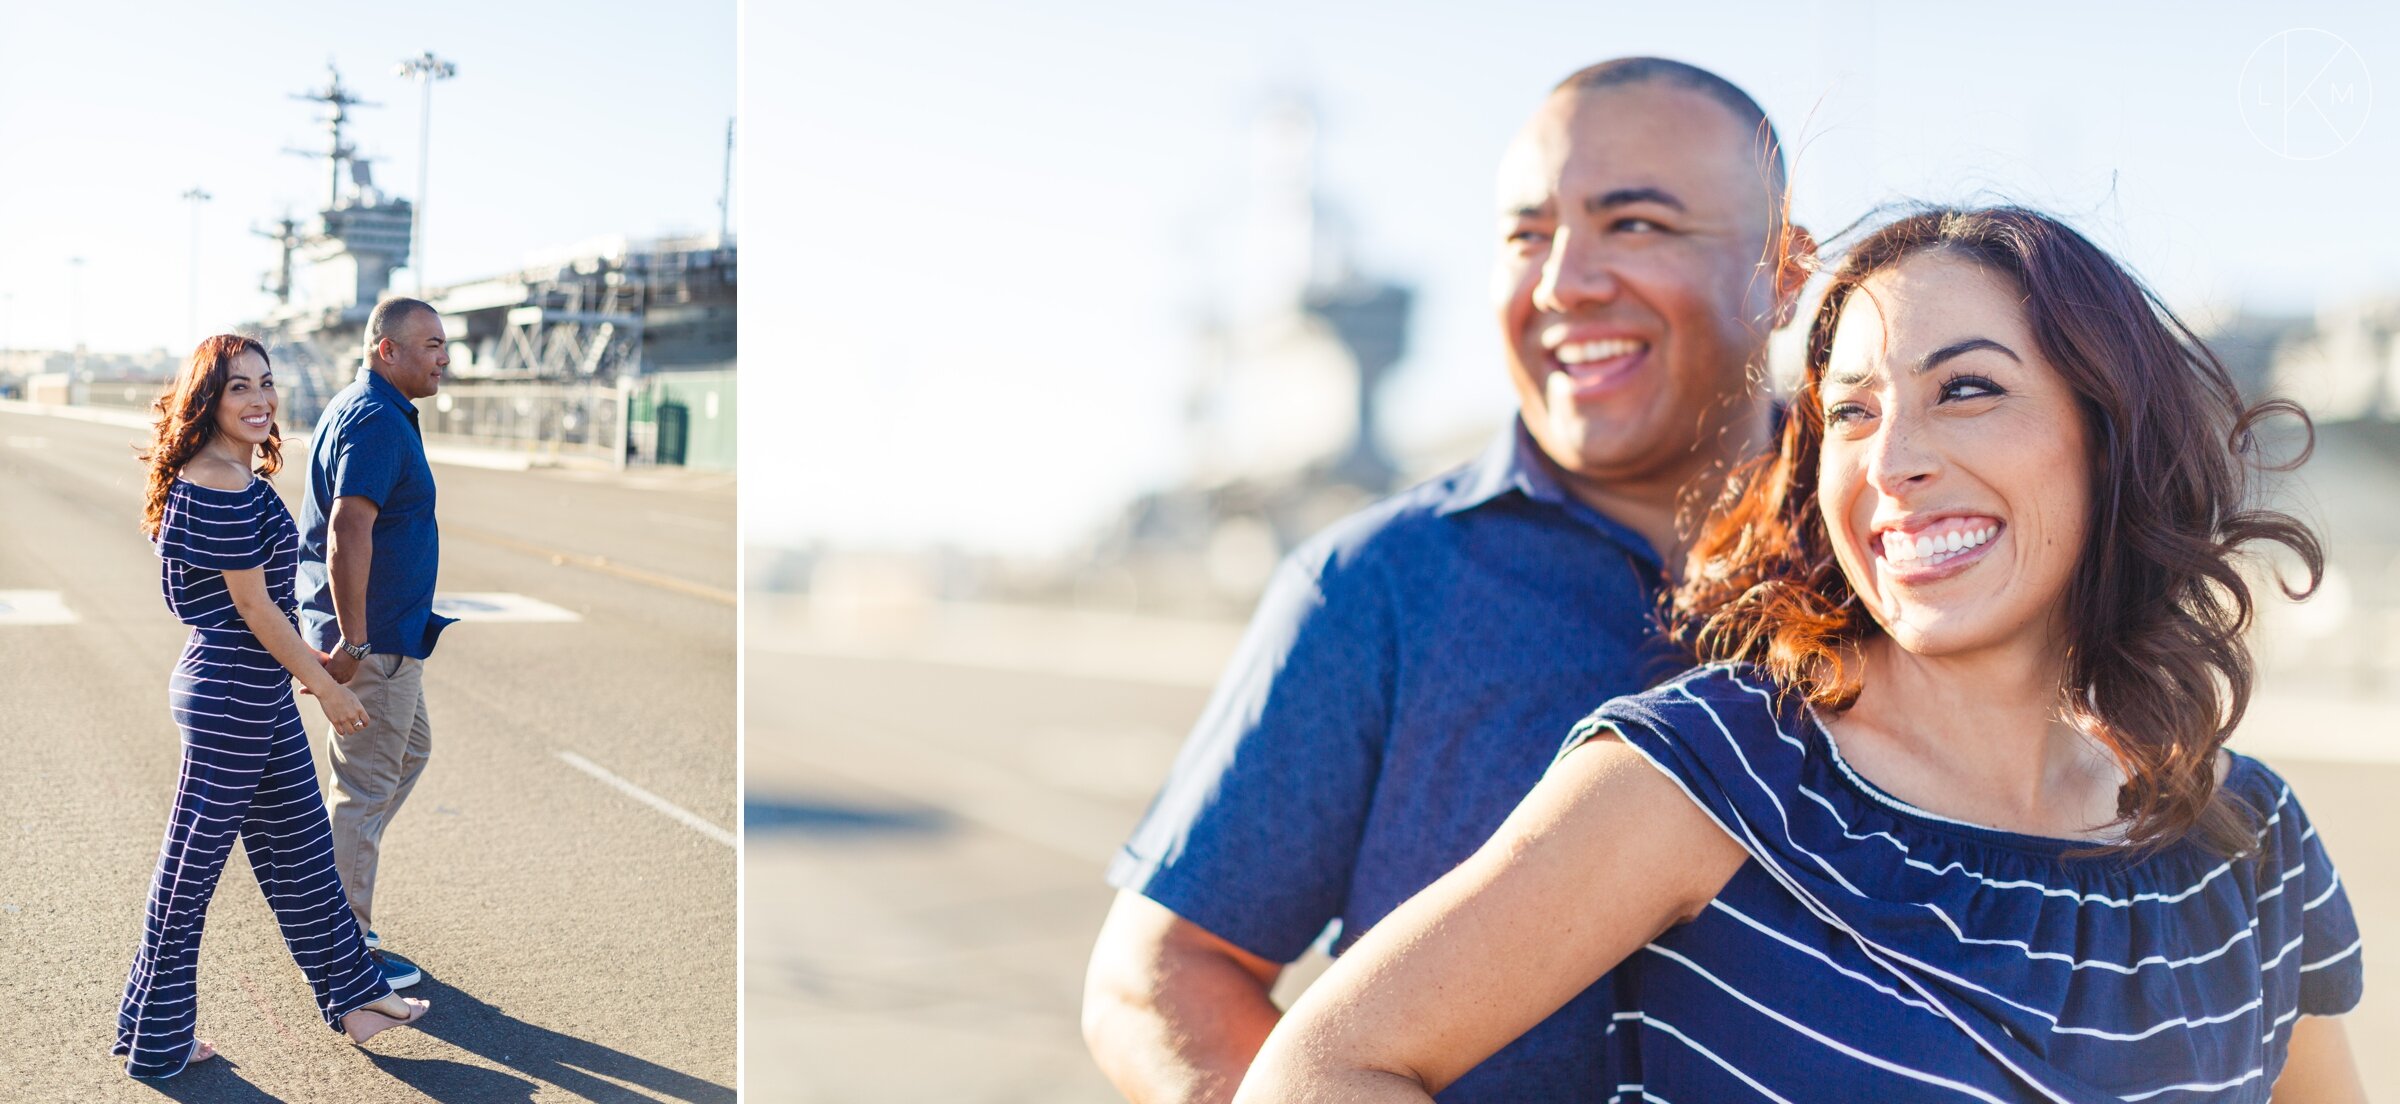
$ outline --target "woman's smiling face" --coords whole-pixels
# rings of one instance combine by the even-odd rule
[[[278,404],[270,369],[266,361],[255,353],[244,351],[228,363],[226,379],[217,403],[215,427],[219,433],[253,449],[267,440],[273,431],[273,420]]]
[[[2063,645],[2063,628],[2056,619],[2087,539],[2091,487],[2088,434],[2075,394],[2037,348],[2017,290],[2008,278],[1953,252],[1919,252],[1863,280],[1842,306],[1814,413],[1826,426],[1818,474],[1819,503],[1833,551],[1854,592],[1894,642],[1913,654],[1956,655],[2017,642],[2031,631]]]

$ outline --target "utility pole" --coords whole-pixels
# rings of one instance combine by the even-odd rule
[[[197,319],[197,305],[200,269],[201,207],[214,197],[201,188],[196,186],[181,194],[181,198],[191,204],[192,213],[189,278],[187,292],[187,340],[197,343],[201,336]]]
[[[409,264],[413,277],[416,295],[421,298],[424,292],[424,265],[425,245],[423,233],[427,185],[427,164],[429,145],[431,88],[436,81],[453,78],[456,74],[456,64],[438,57],[429,49],[417,57],[401,60],[395,70],[396,75],[417,81],[421,89],[419,180],[412,211],[411,246],[412,252]]]
[[[729,117],[726,129],[723,180],[719,201],[720,213],[720,231],[718,237],[718,246],[722,249],[729,236],[730,197],[733,178],[733,164],[735,137],[735,119]]]

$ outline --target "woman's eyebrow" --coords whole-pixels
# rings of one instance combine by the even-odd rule
[[[1945,361],[1968,352],[1984,349],[1994,350],[2021,364],[2022,360],[2013,350],[1994,340],[1982,337],[1972,337],[1948,344],[1928,354],[1919,360],[1913,371],[1920,373],[1928,371]]]

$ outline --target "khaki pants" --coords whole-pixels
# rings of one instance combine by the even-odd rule
[[[370,719],[364,729],[353,734],[332,733],[328,739],[332,778],[327,800],[336,864],[351,907],[363,932],[371,928],[372,904],[381,837],[414,786],[430,755],[430,728],[422,684],[423,661],[412,657],[371,655],[362,661],[348,686],[360,699]]]

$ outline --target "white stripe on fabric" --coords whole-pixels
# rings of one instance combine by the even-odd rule
[[[2288,886],[2291,881],[2306,871],[2307,864],[2303,861],[2284,873],[2278,880],[2277,884],[2272,888],[2262,892],[2258,895],[2257,900],[2261,902],[2280,895]]]
[[[2262,1066],[2234,1079],[2211,1083],[2189,1083],[2166,1086],[2136,1094],[2127,1095],[2120,1098],[2129,1103],[2148,1099],[2170,1092],[2215,1092],[2236,1087],[2264,1076],[2264,1070]]]
[[[1841,965],[1819,950],[1806,945],[1727,904],[1720,898],[1710,900],[1708,907],[1723,912],[1760,933],[1818,960],[1837,972],[1860,982],[1911,1007],[1937,1015],[1931,1007],[1875,980]]]
[[[1678,963],[1745,1005],[1820,1045],[1851,1059],[1914,1081],[1947,1089],[1993,1104],[2011,1103],[1974,1086],[1872,1054],[1824,1034],[1737,989],[1690,958],[1653,942],[1643,949]]]
[[[2363,940],[2357,940],[2341,951],[2314,962],[2305,963],[2299,968],[2302,973],[2313,972],[2331,965],[2356,953],[2361,949]]]
[[[1706,1058],[1763,1096],[1780,1104],[1794,1104],[1790,1100],[1776,1093],[1705,1046],[1665,1021],[1642,1013],[1640,1018],[1644,1025],[1659,1030],[1680,1041],[1697,1053]]]
[[[2003,946],[2019,949],[2028,959],[2068,963],[2072,971],[2093,968],[2130,976],[2146,965],[2163,965],[2170,971],[2186,966],[2209,962],[2227,953],[2237,944],[2254,936],[2258,927],[2254,918],[2248,926],[2218,948],[2186,958],[2171,960],[2162,955],[2147,955],[2128,965],[2097,959],[2080,959],[2065,953],[2035,950],[2028,943],[2011,939],[1970,937],[1942,910],[1928,903],[1919,902],[1920,906],[1934,913],[1958,942],[1968,945]]]
[[[2341,885],[2341,881],[2338,872],[2324,891],[2320,895],[2304,904],[2303,911],[2312,911],[2334,895]]]

